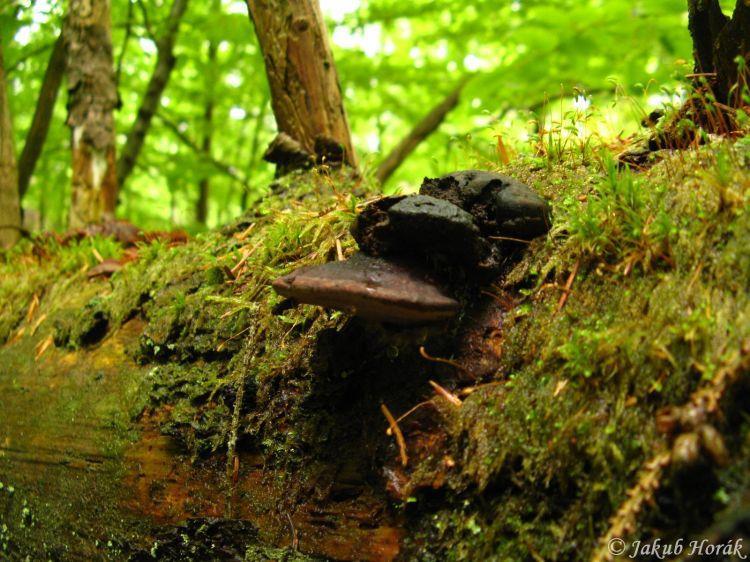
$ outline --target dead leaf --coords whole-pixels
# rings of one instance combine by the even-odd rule
[[[87,277],[92,278],[102,276],[108,277],[123,268],[123,264],[119,260],[111,259],[107,259],[100,262],[98,265],[94,266],[87,271]]]

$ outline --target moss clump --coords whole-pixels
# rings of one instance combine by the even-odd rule
[[[565,169],[539,170],[529,175],[546,185],[555,209],[555,229],[549,240],[532,244],[526,257],[507,278],[504,289],[520,291],[522,297],[505,330],[502,365],[495,384],[477,389],[447,423],[454,441],[451,454],[460,460],[457,474],[449,481],[454,490],[482,497],[481,503],[458,503],[437,512],[427,526],[437,560],[520,559],[532,552],[545,559],[584,558],[592,551],[643,462],[666,443],[653,422],[658,408],[685,403],[696,388],[709,382],[732,354],[739,353],[750,337],[750,268],[744,248],[750,239],[750,176],[741,163],[745,149],[723,142],[696,151],[674,154],[643,175],[617,170],[606,160],[592,183],[573,181],[561,190],[540,176],[567,177]],[[686,512],[701,498],[683,493],[677,500]],[[636,535],[647,538],[654,532],[647,521]],[[730,440],[738,427],[723,423],[721,428]],[[569,282],[571,291],[560,310],[561,296]]]
[[[223,380],[231,369],[222,362],[207,363],[200,362],[185,365],[169,364],[156,366],[149,373],[145,383],[150,385],[148,415],[157,420],[163,433],[172,437],[195,457],[205,457],[220,450],[226,443],[229,427],[227,421],[230,417],[235,397],[234,387],[224,385]],[[248,404],[252,404],[255,390],[252,379],[247,379],[245,393]]]
[[[101,308],[99,298],[95,297],[82,308],[77,310],[70,310],[68,314],[59,318],[55,321],[54,340],[55,346],[73,349],[93,345],[101,341],[107,332],[109,325],[109,319],[106,311]]]
[[[50,303],[56,310],[60,302],[69,301],[69,297],[61,299],[59,297],[72,288],[79,290],[81,286],[92,285],[100,286],[98,280],[89,285],[85,275],[86,270],[97,263],[96,254],[106,259],[119,257],[122,249],[111,239],[90,238],[63,244],[53,237],[40,237],[32,240],[24,240],[11,251],[0,250],[0,301],[3,305],[0,309],[0,344],[5,343],[21,327],[25,319],[29,325],[46,296],[54,290]]]

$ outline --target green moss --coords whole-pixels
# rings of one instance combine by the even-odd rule
[[[710,380],[726,358],[750,339],[750,276],[746,248],[750,235],[750,174],[738,165],[740,148],[722,143],[693,152],[675,154],[644,175],[617,171],[605,161],[603,176],[587,174],[595,182],[571,181],[563,191],[551,190],[556,220],[551,238],[532,244],[528,256],[509,274],[506,289],[521,286],[524,296],[506,328],[500,384],[482,388],[468,397],[451,422],[455,457],[461,459],[460,472],[450,483],[456,491],[474,490],[485,497],[479,510],[474,502],[439,511],[429,529],[450,560],[499,560],[524,558],[532,551],[545,559],[582,558],[593,548],[640,466],[663,441],[654,424],[655,411],[665,405],[684,403],[702,381]],[[578,263],[578,271],[565,307],[559,312],[560,293]],[[563,170],[535,172],[539,175],[566,176]],[[736,428],[723,427],[731,436]]]

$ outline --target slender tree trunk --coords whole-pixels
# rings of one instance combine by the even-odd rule
[[[457,105],[460,99],[460,95],[466,83],[464,78],[443,100],[430,111],[386,157],[380,164],[375,173],[376,178],[381,184],[386,182],[404,161],[417,147],[423,141],[433,133],[439,127],[446,117]]]
[[[25,143],[18,161],[18,180],[19,198],[22,200],[27,190],[37,162],[42,150],[46,139],[65,68],[65,42],[62,32],[54,45],[42,82],[32,122],[26,137]]]
[[[731,19],[723,14],[718,0],[688,0],[689,16],[689,28],[693,42],[696,72],[711,75],[711,83],[718,101],[737,107],[742,102],[739,92],[733,90],[740,80],[746,78],[738,75],[737,57],[742,57],[747,62],[750,58],[750,4],[745,0],[738,0]]]
[[[188,0],[174,0],[172,4],[163,35],[157,43],[157,61],[145,92],[135,120],[128,133],[125,145],[117,163],[117,182],[120,186],[124,185],[132,171],[142,148],[153,118],[160,105],[163,93],[167,86],[172,71],[176,63],[176,59],[173,52],[179,29],[179,25],[187,6]]]
[[[250,177],[251,171],[258,159],[260,150],[260,137],[264,126],[264,122],[268,106],[268,100],[264,99],[260,107],[256,120],[248,161],[247,176]],[[240,207],[244,212],[247,208],[248,200],[250,193],[249,186],[245,185],[243,189],[240,201]]]
[[[341,93],[340,84],[318,0],[246,0],[264,58],[272,99],[272,106],[280,135],[266,153],[265,159],[276,164],[278,175],[316,162],[334,166],[345,164],[356,168],[357,163]]]
[[[2,49],[2,45],[0,43],[0,248],[9,248],[18,241],[20,234],[21,221],[18,188],[17,172],[11,115],[9,106]]]
[[[206,73],[206,97],[204,109],[202,151],[210,157],[211,153],[213,128],[214,94],[214,84],[216,76],[217,48],[217,43],[212,40],[208,42],[207,62],[208,70]],[[208,212],[208,199],[209,195],[210,181],[208,177],[200,179],[198,197],[196,205],[196,219],[199,224],[206,224]],[[214,1],[214,10],[218,8]]]
[[[68,122],[72,135],[72,199],[69,221],[71,228],[114,218],[117,184],[115,168],[115,131],[113,114],[118,102],[115,80],[110,32],[110,0],[70,0],[69,14],[65,26],[65,37],[68,48]]]

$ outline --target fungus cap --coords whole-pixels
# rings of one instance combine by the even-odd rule
[[[448,319],[456,315],[460,307],[458,301],[445,294],[436,283],[420,270],[402,262],[395,262],[358,253],[348,260],[301,268],[274,281],[272,286],[279,294],[302,303],[312,304],[340,310],[368,319],[403,325],[414,325],[430,323]]]

